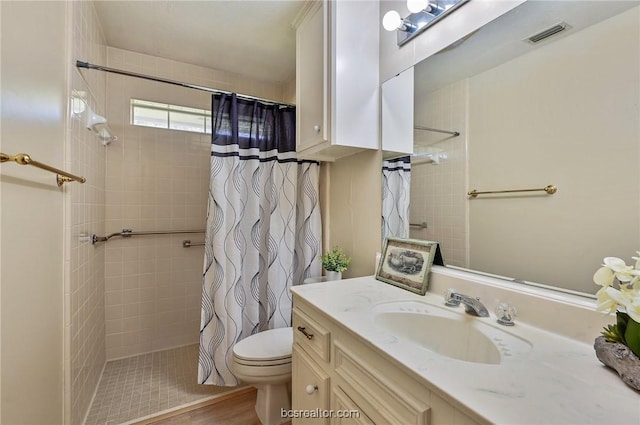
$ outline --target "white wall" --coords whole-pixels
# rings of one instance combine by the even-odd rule
[[[381,228],[382,194],[381,190],[382,172],[381,166],[382,156],[380,151],[367,150],[338,160],[332,163],[324,163],[321,184],[321,201],[323,218],[323,252],[336,245],[342,247],[347,255],[353,259],[347,271],[343,273],[343,278],[371,275],[375,273],[375,256],[381,249]]]
[[[0,175],[0,199],[1,205],[0,238],[2,249],[0,257],[1,325],[0,379],[1,407],[0,423],[8,424],[62,424],[63,420],[63,206],[65,193],[74,182],[60,190],[56,185],[54,174],[28,166],[4,163]],[[0,149],[7,154],[28,153],[36,160],[61,168],[65,167],[65,122],[67,115],[67,2],[0,2],[2,56],[0,85],[2,120]]]

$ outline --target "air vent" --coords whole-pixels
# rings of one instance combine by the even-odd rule
[[[563,22],[556,24],[551,27],[544,30],[527,38],[525,41],[534,44],[546,39],[563,31],[567,29],[571,28],[567,23]]]

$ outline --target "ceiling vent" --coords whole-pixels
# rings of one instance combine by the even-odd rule
[[[526,42],[533,44],[540,42],[548,38],[566,30],[567,29],[571,28],[571,26],[564,22],[559,22],[561,23],[556,24],[525,39]]]

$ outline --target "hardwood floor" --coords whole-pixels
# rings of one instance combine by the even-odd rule
[[[192,407],[168,414],[158,418],[152,418],[136,423],[136,425],[261,425],[261,424],[255,412],[256,391],[253,387],[248,389],[215,399],[211,401],[207,405]],[[291,425],[290,421],[281,425]]]

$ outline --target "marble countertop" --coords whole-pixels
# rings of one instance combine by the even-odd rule
[[[295,297],[300,297],[404,366],[438,392],[453,399],[488,422],[500,424],[612,424],[623,425],[640,424],[640,394],[623,383],[615,372],[601,364],[596,357],[592,345],[519,322],[514,327],[506,328],[496,324],[494,313],[488,319],[469,316],[469,320],[479,320],[530,342],[533,347],[529,352],[512,358],[505,358],[497,365],[467,362],[444,357],[387,331],[375,323],[374,317],[381,304],[396,301],[410,300],[439,306],[443,305],[442,296],[430,293],[421,296],[382,282],[371,276],[344,280],[297,286],[292,288]],[[459,307],[460,314],[465,314],[463,308]]]

